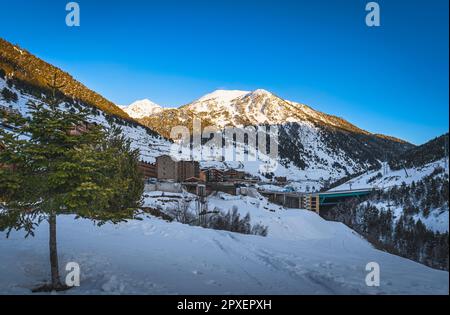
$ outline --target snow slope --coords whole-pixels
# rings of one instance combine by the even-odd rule
[[[296,294],[448,294],[448,273],[432,269],[405,259],[376,250],[344,225],[325,221],[309,211],[289,210],[282,216],[294,229],[288,232],[296,235],[295,239],[281,235],[265,237],[243,235],[221,231],[210,230],[174,223],[170,223],[148,216],[142,221],[132,221],[116,225],[108,224],[98,228],[87,220],[74,221],[73,216],[58,216],[58,240],[61,267],[70,261],[79,262],[81,269],[81,286],[61,294]],[[0,252],[2,263],[0,267],[0,293],[13,294],[30,293],[29,289],[48,278],[48,240],[46,223],[38,228],[35,238],[24,239],[22,233],[14,232],[8,240],[0,233]],[[379,262],[381,269],[381,287],[367,287],[364,280],[366,275],[365,266],[370,261]]]
[[[432,269],[414,262],[375,249],[356,233],[341,223],[326,221],[312,211],[293,209],[285,209],[269,202],[256,193],[251,197],[218,193],[208,198],[208,209],[228,211],[235,205],[242,216],[250,212],[252,224],[260,223],[268,226],[269,233],[267,237],[238,234],[167,222],[148,215],[142,215],[142,220],[134,220],[116,225],[108,224],[98,227],[88,220],[75,220],[72,215],[58,216],[58,241],[61,269],[70,261],[78,262],[81,269],[81,287],[60,294],[401,294],[448,294],[448,273]],[[32,287],[49,277],[48,252],[48,228],[44,222],[36,231],[36,237],[25,239],[23,232],[13,232],[8,240],[4,233],[0,233],[0,294],[27,294]],[[177,198],[190,196],[186,193],[182,194],[154,192],[145,194],[145,206],[161,206],[167,211],[177,205]],[[368,262],[377,262],[381,269],[381,287],[368,287],[365,283],[366,274],[365,267]]]
[[[448,164],[447,166],[444,158],[420,167],[414,168],[395,170],[391,170],[388,165],[387,173],[383,175],[382,169],[365,173],[357,177],[352,179],[341,185],[331,189],[331,191],[342,190],[352,189],[377,188],[383,189],[395,186],[400,186],[404,181],[408,186],[414,181],[416,182],[429,175],[437,168],[440,167],[445,168],[447,175],[449,171]],[[379,172],[381,173],[382,177],[375,178]]]
[[[416,222],[420,219],[423,224],[430,230],[437,232],[444,233],[449,231],[449,212],[447,207],[443,207],[445,208],[430,209],[430,213],[426,218],[422,212],[415,214],[412,216],[415,222]],[[371,200],[363,203],[365,205],[369,205],[374,206],[378,209],[382,211],[387,211],[389,208],[393,213],[394,220],[393,222],[394,226],[400,218],[404,210],[404,206],[397,206],[390,204],[385,201],[375,201]]]
[[[154,162],[157,156],[168,153],[170,148],[170,142],[161,137],[148,134],[146,129],[140,126],[122,126],[121,124],[122,131],[125,136],[131,140],[133,149],[139,149],[141,154],[141,159],[148,162]],[[0,105],[8,107],[10,106],[14,109],[18,110],[24,116],[28,115],[28,108],[26,104],[30,100],[38,102],[41,101],[32,96],[24,93],[22,93],[13,87],[9,88],[18,95],[18,102],[8,103],[0,97]],[[100,111],[100,114],[96,116],[92,114],[90,121],[100,124],[107,127],[109,124],[103,112]],[[5,81],[0,77],[0,90],[7,86]]]

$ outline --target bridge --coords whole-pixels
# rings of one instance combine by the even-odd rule
[[[274,191],[270,191],[260,190],[259,193],[268,198],[268,200],[274,203],[282,205],[288,208],[304,208],[319,213],[321,208],[333,206],[350,198],[361,197],[369,194],[375,190],[374,188],[365,188],[363,189],[345,190],[327,191],[325,192],[309,193]]]
[[[321,206],[330,206],[335,205],[349,198],[359,197],[364,196],[369,194],[375,190],[374,188],[366,188],[362,189],[344,190],[329,191],[313,194],[313,196],[319,196],[319,202]]]

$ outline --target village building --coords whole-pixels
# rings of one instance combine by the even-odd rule
[[[199,174],[199,178],[202,182],[206,182],[207,180],[207,172],[204,170],[200,170]]]
[[[224,181],[233,181],[244,180],[246,175],[245,172],[241,171],[238,171],[234,169],[228,169],[230,170],[226,170],[223,175],[224,177]]]
[[[163,156],[159,156],[156,158],[156,162],[157,176],[158,180],[176,180],[177,178],[176,161],[173,160],[171,156],[167,155],[161,155]]]
[[[158,180],[171,180],[179,182],[182,182],[192,177],[199,178],[200,174],[200,169],[198,161],[177,161],[173,160],[171,156],[167,155],[163,155],[156,158],[156,171]]]
[[[223,170],[212,168],[208,168],[210,169],[205,170],[206,177],[206,181],[209,182],[223,182],[224,180],[224,174]]]
[[[143,161],[140,161],[138,165],[139,170],[141,171],[144,177],[144,179],[155,178],[157,178],[157,174],[156,165],[154,164]]]
[[[200,171],[199,162],[195,161],[178,161],[176,165],[177,169],[177,181],[182,182],[188,179],[189,178],[199,178]]]

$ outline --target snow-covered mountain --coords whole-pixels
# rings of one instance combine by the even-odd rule
[[[160,105],[156,104],[148,99],[144,99],[142,100],[138,100],[126,106],[120,106],[130,117],[138,119],[150,116],[156,114],[157,114],[163,111],[163,109]]]
[[[103,112],[107,115],[116,117],[135,125],[136,121],[129,116],[120,108],[113,103],[75,79],[68,73],[48,63],[32,54],[26,50],[5,40],[0,37],[0,77],[8,79],[8,84],[28,93],[34,97],[41,98],[50,93],[48,85],[56,75],[58,83],[60,96],[64,97],[68,100],[76,100],[88,106],[93,107]]]
[[[355,126],[344,119],[317,111],[307,105],[283,99],[276,95],[263,89],[258,89],[254,91],[228,90],[217,90],[203,96],[189,104],[182,106],[177,110],[180,117],[190,114],[196,114],[200,118],[204,119],[220,127],[271,124],[283,124],[291,122],[309,122],[320,123],[340,128],[344,130],[366,134],[370,133]],[[161,111],[147,115],[160,117]],[[375,135],[379,137],[387,137],[380,135]],[[400,139],[395,140],[402,142]]]
[[[247,126],[274,125],[278,126],[279,146],[279,160],[280,168],[274,175],[281,176],[286,176],[291,179],[334,180],[372,168],[380,168],[380,160],[392,157],[414,146],[398,139],[382,135],[373,134],[358,127],[341,118],[317,111],[304,104],[286,100],[261,88],[254,91],[226,90],[217,90],[177,109],[167,109],[139,120],[140,122],[163,135],[169,137],[172,127],[182,125],[191,129],[194,118],[201,120],[202,126],[215,126],[222,128],[229,126]]]

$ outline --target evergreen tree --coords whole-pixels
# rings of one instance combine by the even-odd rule
[[[14,92],[5,87],[1,90],[0,95],[5,101],[9,103],[12,102],[17,102],[18,100],[18,95]]]
[[[0,196],[5,208],[0,213],[0,231],[7,230],[7,237],[11,231],[23,229],[27,232],[26,236],[33,235],[34,228],[45,219],[49,224],[51,282],[35,289],[35,291],[63,290],[68,288],[61,283],[59,273],[56,234],[56,223],[57,215],[63,213],[73,213],[78,217],[89,218],[100,224],[110,221],[114,223],[134,217],[136,209],[140,204],[143,187],[143,181],[137,167],[139,155],[138,150],[131,150],[129,141],[120,136],[120,131],[115,129],[108,131],[98,125],[90,125],[81,132],[75,132],[75,127],[86,126],[90,110],[78,109],[63,110],[56,92],[60,87],[56,85],[56,75],[50,87],[54,93],[43,103],[28,102],[30,116],[26,118],[11,113],[1,119],[8,119],[8,124],[13,126],[13,132],[0,130],[0,141],[4,147],[0,152]]]

